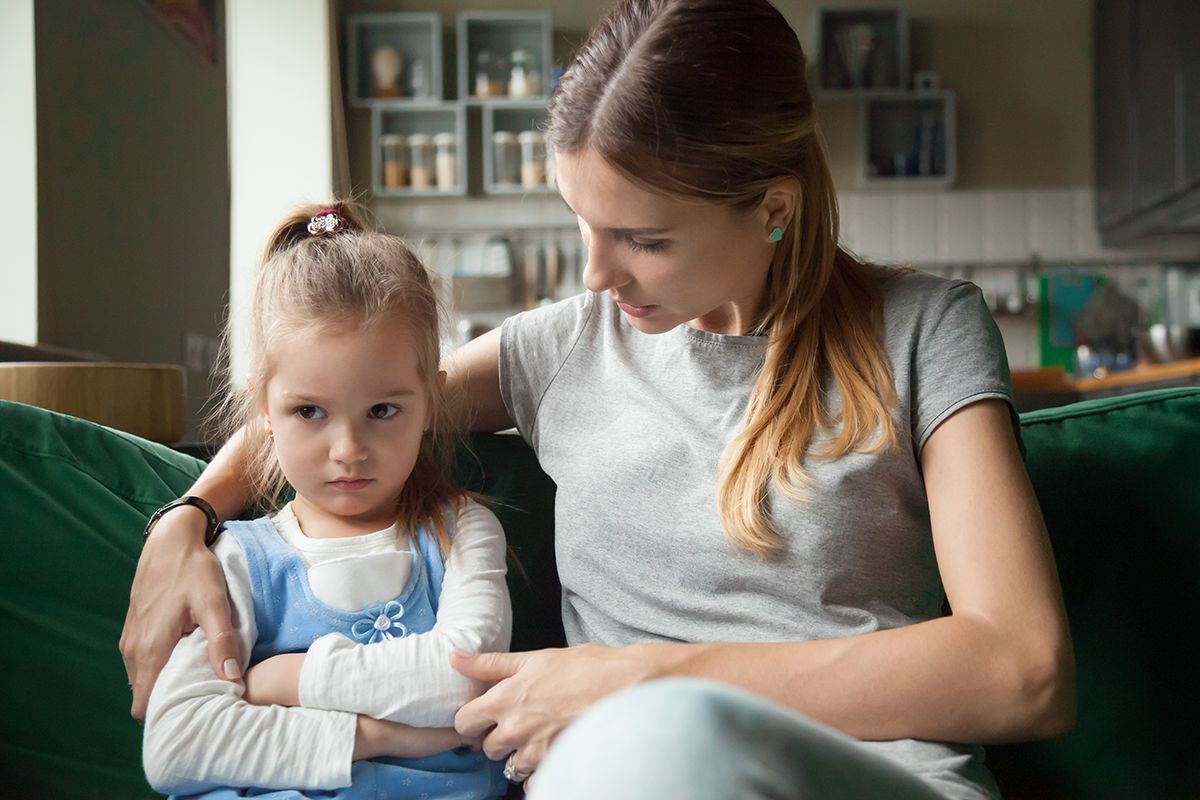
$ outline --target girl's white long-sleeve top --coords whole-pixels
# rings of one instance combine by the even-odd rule
[[[357,713],[425,728],[451,726],[458,707],[485,691],[487,685],[464,677],[449,667],[450,650],[457,647],[472,653],[506,651],[511,640],[511,608],[505,578],[506,547],[503,531],[493,513],[473,501],[464,502],[456,518],[435,623],[431,631],[369,645],[358,644],[337,633],[319,638],[308,651],[300,676],[300,708],[252,705],[243,700],[244,683],[220,680],[209,665],[206,635],[200,628],[181,639],[160,675],[149,700],[143,746],[144,765],[150,785],[158,791],[188,794],[223,786],[311,789],[331,789],[350,785]],[[404,586],[409,575],[397,566],[408,562],[395,556],[409,545],[390,530],[348,539],[306,539],[287,507],[272,519],[280,535],[298,552],[308,568],[315,594],[330,605],[365,603],[361,587]],[[230,534],[221,535],[212,549],[224,567],[241,664],[247,665],[257,634],[249,572],[244,552]]]

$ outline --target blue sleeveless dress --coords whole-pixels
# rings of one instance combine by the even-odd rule
[[[303,560],[278,534],[269,517],[247,522],[229,522],[225,526],[246,554],[254,599],[257,636],[249,662],[252,666],[274,655],[306,651],[319,637],[339,632],[352,640],[368,644],[432,630],[445,569],[434,537],[422,528],[417,532],[409,581],[398,598],[382,598],[353,613],[324,604],[313,594]],[[506,794],[507,782],[502,773],[503,763],[489,760],[484,754],[463,747],[421,759],[381,758],[352,764],[352,786],[334,790],[283,790],[228,787],[191,796],[215,800],[245,797],[261,797],[276,800],[307,798],[369,799],[492,800]]]

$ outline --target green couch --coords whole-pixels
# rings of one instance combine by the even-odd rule
[[[1027,414],[1022,420],[1028,468],[1042,505],[1057,556],[1077,651],[1079,720],[1071,734],[1059,741],[989,748],[989,759],[1008,798],[1200,798],[1200,704],[1191,624],[1200,618],[1196,573],[1200,566],[1200,389],[1173,389],[1084,403]],[[140,727],[128,715],[130,697],[117,645],[140,544],[140,530],[153,509],[186,490],[204,463],[174,450],[62,415],[0,400],[0,496],[5,554],[0,563],[0,623],[6,696],[0,719],[0,797],[130,798],[151,796],[140,769]],[[477,435],[459,461],[460,480],[501,500],[496,510],[527,573],[510,575],[516,620],[515,650],[562,644],[552,540],[553,486],[518,436]]]

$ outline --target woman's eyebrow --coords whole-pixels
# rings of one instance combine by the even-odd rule
[[[618,236],[648,236],[664,234],[673,229],[664,227],[654,228],[647,227],[643,228],[607,228],[600,226],[599,229]],[[578,216],[566,201],[560,194],[560,198],[568,211]],[[598,226],[589,226],[594,228]]]

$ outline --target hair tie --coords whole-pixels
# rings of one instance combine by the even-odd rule
[[[345,231],[353,230],[353,226],[335,209],[326,209],[311,218],[307,226],[307,230],[310,236],[315,236]]]

